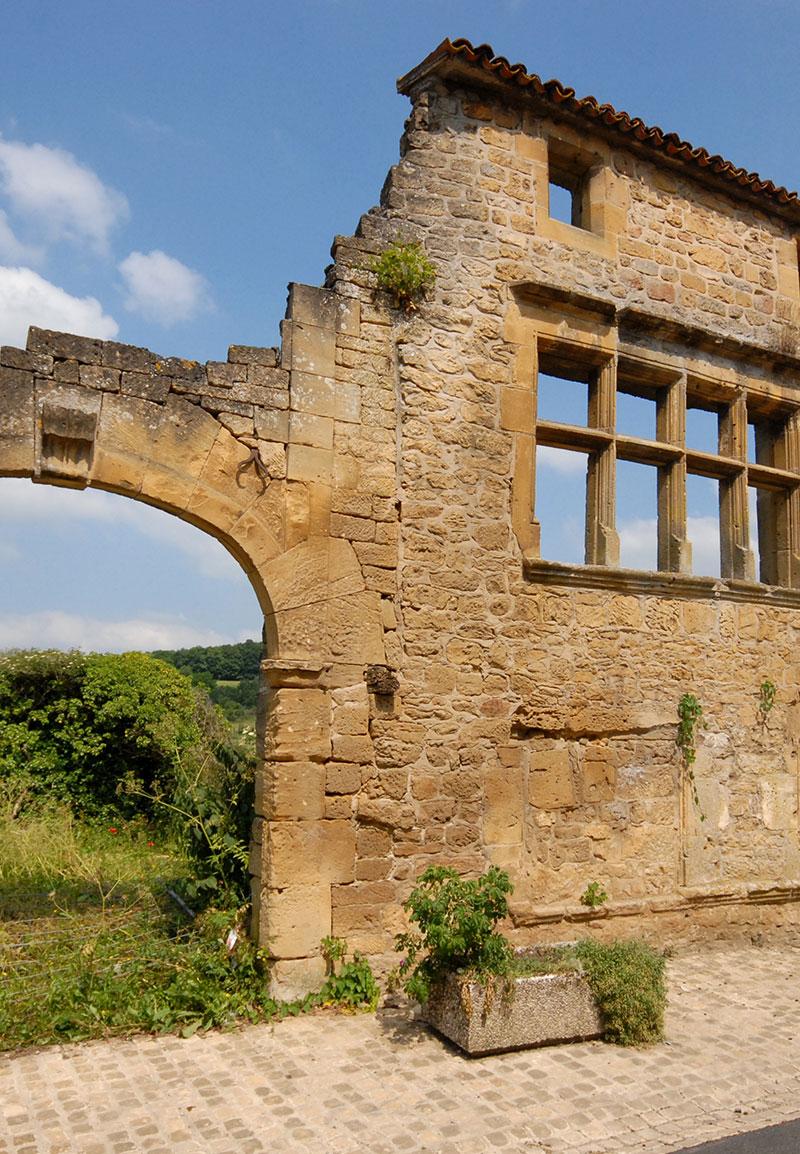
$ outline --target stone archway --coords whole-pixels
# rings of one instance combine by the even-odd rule
[[[266,646],[259,726],[259,765],[251,858],[255,936],[274,955],[273,981],[276,992],[289,997],[311,988],[323,972],[318,942],[332,931],[332,889],[355,881],[356,832],[355,800],[340,788],[326,801],[326,788],[338,765],[372,761],[365,668],[385,662],[380,592],[369,586],[352,540],[331,533],[334,474],[333,432],[338,421],[352,433],[359,421],[351,385],[337,385],[332,361],[338,331],[353,323],[352,309],[338,307],[333,293],[293,286],[285,335],[293,336],[289,350],[232,346],[228,361],[202,365],[119,344],[31,329],[26,350],[0,349],[0,476],[28,477],[36,483],[103,489],[154,505],[193,524],[220,540],[246,571],[264,612]],[[343,727],[343,748],[335,750],[338,716]]]

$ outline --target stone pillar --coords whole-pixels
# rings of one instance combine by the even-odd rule
[[[746,467],[747,453],[747,415],[745,397],[741,394],[720,414],[719,437],[719,452],[721,456],[740,462],[741,466],[736,473],[719,481],[720,506],[721,576],[748,580],[755,580],[755,564],[749,541],[749,518]]]
[[[586,529],[586,564],[614,566],[619,565],[619,538],[616,529],[616,448],[613,440],[605,448],[590,456],[587,478]],[[616,357],[607,361],[598,369],[589,385],[589,426],[613,434],[615,427],[616,401]]]
[[[325,819],[325,767],[331,756],[331,696],[324,666],[290,661],[268,660],[262,663],[262,683],[268,696],[265,739],[268,757],[259,770],[253,852],[254,928],[259,942],[275,960],[272,969],[272,989],[274,996],[291,1000],[322,984],[325,968],[319,949],[321,939],[331,933],[331,886],[355,880],[355,830],[351,820]]]
[[[683,573],[691,573],[691,545],[686,536],[686,461],[683,455],[679,460],[660,466],[658,474],[658,569]],[[657,439],[662,442],[685,448],[686,381],[683,377],[659,392],[657,407]]]

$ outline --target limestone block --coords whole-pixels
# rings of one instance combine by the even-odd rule
[[[61,385],[38,379],[36,383],[36,476],[45,479],[57,479],[63,483],[72,483],[82,486],[87,485],[92,467],[102,395],[97,391]]]
[[[318,415],[306,412],[292,412],[289,417],[289,442],[293,445],[299,445],[312,446],[328,450],[333,449],[333,441],[334,423],[331,417]]]
[[[34,425],[35,421],[33,376],[29,373],[3,368],[0,372],[0,471],[6,475],[17,475],[32,474],[34,467]]]
[[[267,566],[266,575],[274,612],[309,605],[317,605],[332,598],[361,592],[364,588],[360,567],[351,545],[342,539],[306,541],[289,550]]]
[[[289,439],[289,412],[281,410],[265,408],[258,406],[254,409],[255,431],[258,438],[271,442],[287,443]]]
[[[282,526],[270,515],[271,510],[258,503],[241,515],[230,529],[230,537],[243,551],[256,569],[260,570],[263,565],[283,551],[281,539],[276,534],[280,534]]]
[[[361,825],[357,831],[357,849],[359,857],[383,857],[391,852],[391,833],[387,829],[369,825]]]
[[[235,364],[258,364],[270,367],[276,367],[278,350],[273,347],[262,347],[233,345],[228,348],[228,361]]]
[[[613,800],[616,790],[617,770],[614,755],[601,742],[597,746],[589,745],[582,750],[580,760],[581,792],[583,800],[592,802]]]
[[[323,817],[326,770],[324,764],[311,762],[289,762],[273,761],[266,764],[264,774],[268,782],[265,815],[275,820],[294,818],[308,820],[317,820]]]
[[[528,784],[528,800],[534,807],[545,810],[551,810],[575,806],[575,793],[570,761],[569,750],[565,747],[551,750],[532,752]]]
[[[97,339],[78,336],[68,333],[63,333],[31,326],[28,331],[26,350],[35,353],[43,353],[51,356],[78,361],[84,364],[100,364],[103,360],[103,342]]]
[[[141,493],[142,485],[147,462],[140,457],[118,455],[97,447],[93,460],[90,484],[115,491],[124,495],[137,496]]]
[[[262,913],[263,924],[259,928],[259,943],[269,949],[274,958],[302,958],[312,954],[319,949],[321,939],[331,934],[331,884],[318,885],[298,885],[270,891],[268,905]]]
[[[335,377],[335,339],[333,330],[318,327],[293,320],[291,331],[291,347],[292,369],[321,376]]]
[[[310,482],[324,482],[331,484],[333,480],[333,450],[329,448],[323,448],[313,447],[301,444],[290,444],[287,453],[287,477],[291,480]]]
[[[314,414],[324,417],[333,418],[337,415],[336,408],[336,399],[337,383],[333,376],[322,376],[295,370],[292,375],[291,385],[290,406],[292,410],[301,413]]]
[[[325,882],[345,883],[354,880],[355,858],[355,828],[350,820],[324,820],[320,821],[270,821],[267,826],[266,852],[269,884],[282,888],[291,885],[319,885]]]
[[[292,282],[289,286],[289,295],[287,309],[287,317],[293,322],[304,322],[310,325],[333,330],[336,326],[338,315],[338,296],[333,290]]]
[[[166,400],[170,390],[170,380],[151,373],[124,371],[121,374],[121,385],[120,390],[123,394],[133,396],[156,403],[163,404]]]
[[[210,531],[228,535],[241,516],[246,504],[238,502],[235,488],[229,495],[197,483],[185,507],[190,519]]]
[[[759,780],[758,785],[762,819],[766,828],[770,830],[797,830],[798,823],[797,804],[797,778],[795,774],[774,773],[762,776]]]
[[[270,968],[269,988],[271,997],[280,1001],[293,1001],[319,989],[324,982],[325,974],[325,961],[320,955],[316,957],[291,959],[279,959]]]
[[[265,737],[268,756],[275,761],[323,761],[330,757],[330,707],[327,693],[320,689],[277,688],[269,695]]]
[[[368,733],[369,721],[369,709],[368,700],[361,703],[349,703],[334,707],[332,726],[335,734],[359,735]]]
[[[27,352],[29,351],[2,345],[0,349],[0,366],[8,368],[33,372],[41,376],[48,376],[52,374],[54,362],[53,357],[46,354]]]
[[[505,387],[501,391],[501,428],[510,431],[529,434],[534,432],[535,425],[535,406],[532,390]]]
[[[333,733],[332,743],[333,755],[336,760],[355,762],[366,765],[374,760],[374,750],[372,740],[368,735],[362,736]]]
[[[249,447],[243,444],[226,428],[218,425],[217,434],[200,471],[199,483],[202,487],[225,495],[243,509],[259,499],[268,487],[268,483],[253,462]]]
[[[326,783],[325,787],[328,794],[351,794],[357,792],[361,786],[361,764],[353,762],[336,762],[332,761],[326,764]]]
[[[380,606],[380,597],[374,592],[367,591],[343,597],[332,597],[327,604],[326,635],[329,652],[334,656],[355,664],[383,664],[386,660],[383,641],[383,629]]]
[[[486,771],[484,780],[483,815],[483,830],[484,842],[488,845],[498,845],[521,844],[523,835],[524,813],[523,778],[521,769],[503,767]]]
[[[195,477],[199,476],[220,429],[219,423],[207,412],[182,398],[171,396],[164,407],[162,419],[157,431],[151,455],[155,461],[163,462],[176,472],[182,472]]]

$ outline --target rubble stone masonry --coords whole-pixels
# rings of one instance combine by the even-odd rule
[[[27,349],[0,352],[0,473],[50,483],[107,488],[163,507],[221,538],[247,571],[265,610],[266,652],[253,863],[256,928],[275,956],[275,991],[288,994],[309,988],[323,975],[319,939],[332,932],[367,954],[387,959],[403,918],[401,903],[424,866],[443,863],[474,874],[497,862],[514,880],[512,934],[520,941],[571,935],[589,917],[610,933],[639,931],[663,939],[776,931],[797,923],[800,570],[797,210],[645,149],[609,129],[471,71],[432,67],[410,74],[403,86],[413,102],[399,161],[354,237],[337,237],[324,290],[293,284],[280,349],[232,347],[227,361],[202,366],[111,343],[31,330]],[[588,452],[587,566],[563,565],[540,558],[534,487],[536,442]],[[659,468],[659,573],[620,570],[614,511],[616,458],[650,462]],[[436,287],[417,313],[402,315],[376,289],[369,261],[393,240],[420,241],[437,269]],[[686,471],[719,479],[723,578],[692,577],[685,508]],[[548,372],[583,373],[589,385],[590,415],[585,430],[536,421],[536,364]],[[623,437],[614,427],[615,388],[622,383],[658,404],[656,445]],[[694,454],[683,441],[687,398],[719,413],[719,453]],[[692,779],[676,745],[678,702],[691,691],[704,707]],[[554,173],[572,189],[579,224],[550,219],[547,193]],[[757,583],[747,521],[747,485],[758,484],[761,576]],[[578,896],[594,878],[612,895],[601,917],[580,907]],[[747,421],[759,426],[759,460],[747,462]],[[764,709],[763,682],[775,684],[774,706]]]

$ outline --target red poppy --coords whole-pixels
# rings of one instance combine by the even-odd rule
[[[109,827],[109,831],[113,834],[117,834],[118,830],[117,827]]]

